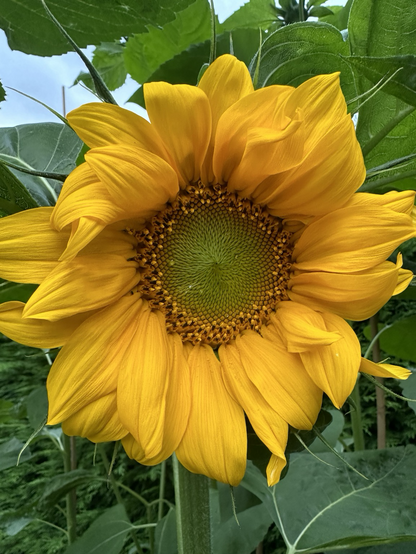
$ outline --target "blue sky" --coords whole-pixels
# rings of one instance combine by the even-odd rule
[[[63,111],[62,96],[62,87],[65,87],[66,110],[67,112],[84,103],[97,100],[94,96],[79,85],[70,87],[79,73],[85,70],[85,66],[74,51],[61,56],[43,57],[28,55],[18,51],[12,51],[8,46],[4,31],[0,30],[0,79],[2,84],[16,89],[38,99],[60,113]],[[13,91],[6,89],[7,95],[6,102],[0,103],[0,127],[8,127],[26,123],[32,123],[44,121],[56,121],[55,117],[45,108]],[[216,0],[215,5],[220,21],[224,20],[240,6],[246,0]],[[131,95],[138,87],[137,83],[129,78],[125,84],[113,93],[117,102],[122,106]],[[128,108],[143,115],[144,110],[135,104],[129,103]],[[92,53],[92,47],[86,51]]]

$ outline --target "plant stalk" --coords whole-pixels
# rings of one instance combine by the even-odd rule
[[[189,554],[193,553],[204,554],[212,554],[211,527],[209,493],[209,479],[205,476],[193,474],[187,470],[180,464],[175,455],[173,455],[173,463],[176,509],[177,530],[178,542],[178,554]]]
[[[384,390],[379,387],[376,387],[377,424],[377,448],[382,449],[386,448],[386,403]],[[378,333],[378,314],[376,314],[370,318],[370,323],[371,337],[374,338]],[[373,345],[372,356],[373,361],[377,363],[381,361],[379,340],[376,340]],[[377,381],[384,385],[384,378],[376,377]]]
[[[355,407],[351,409],[350,416],[351,414],[351,419],[352,429],[354,441],[354,451],[364,450],[365,448],[364,436],[362,424],[361,406],[359,385],[360,375],[359,373],[356,384],[351,394],[352,399]]]

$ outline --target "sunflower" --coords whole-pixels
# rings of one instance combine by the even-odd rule
[[[61,423],[66,434],[84,436],[94,442],[121,440],[128,455],[143,464],[157,464],[175,452],[186,469],[236,486],[245,473],[247,442],[246,418],[272,455],[267,469],[269,485],[277,482],[284,466],[288,427],[311,429],[320,410],[324,392],[339,409],[352,390],[360,369],[373,375],[406,378],[408,370],[361,360],[359,340],[345,319],[361,320],[372,316],[391,296],[403,290],[412,278],[411,272],[401,269],[401,257],[394,263],[385,259],[404,241],[416,235],[411,216],[415,192],[393,192],[383,195],[355,193],[366,177],[362,155],[340,86],[338,74],[319,75],[298,86],[272,86],[255,91],[246,66],[228,54],[217,59],[206,71],[197,87],[154,82],[143,87],[150,122],[115,105],[91,103],[70,112],[67,121],[89,148],[85,161],[68,176],[55,208],[43,207],[18,213],[0,220],[0,275],[15,282],[40,284],[27,303],[7,302],[0,306],[0,330],[14,340],[40,348],[62,347],[48,375],[49,425]]]

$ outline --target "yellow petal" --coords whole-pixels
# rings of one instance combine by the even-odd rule
[[[69,262],[63,261],[53,270],[33,294],[26,305],[24,312],[24,317],[32,317],[53,321],[71,316],[79,313],[101,308],[117,300],[134,287],[138,280],[137,263],[133,261],[128,261],[125,257],[113,254],[104,256],[99,254],[78,257]]]
[[[187,85],[173,85],[163,82],[153,82],[144,85],[144,92],[146,107],[151,122],[161,138],[172,159],[173,164],[183,185],[198,181],[201,175],[201,169],[207,150],[211,135],[211,113],[208,99],[204,92],[199,88]]]
[[[401,260],[400,256],[396,265],[387,261],[367,270],[355,273],[301,272],[294,276],[288,283],[288,294],[291,300],[298,302],[320,311],[330,311],[346,319],[355,320],[364,320],[375,314],[390,298],[394,292],[398,281]]]
[[[187,426],[191,404],[191,396],[189,367],[183,353],[183,344],[181,338],[176,334],[168,334],[168,340],[170,343],[172,355],[172,367],[169,379],[169,385],[166,397],[165,422],[164,427],[163,444],[162,449],[158,455],[148,458],[141,444],[130,434],[123,439],[123,445],[129,457],[145,465],[155,465],[168,458],[176,449],[182,438]]]
[[[286,463],[285,452],[288,435],[288,425],[283,419],[267,402],[247,376],[238,351],[234,344],[230,343],[220,346],[219,355],[221,363],[223,378],[228,390],[232,396],[243,408],[256,434],[274,455]]]
[[[390,364],[379,363],[375,363],[367,359],[363,358],[361,360],[360,371],[376,377],[390,378],[394,378],[404,380],[408,378],[412,372],[405,368],[398,366]]]
[[[96,400],[95,400],[72,415],[62,423],[62,429],[65,434],[69,436],[79,436],[84,437],[96,443],[119,440],[126,436],[127,432],[124,428],[118,416],[117,407],[117,396],[115,391],[111,393]]]
[[[0,332],[16,342],[38,348],[53,348],[61,346],[66,343],[77,328],[90,314],[81,314],[55,322],[37,319],[28,319],[22,318],[22,314],[25,304],[17,301],[11,301],[0,304]]]
[[[92,149],[85,156],[86,162],[97,175],[107,188],[114,201],[127,212],[134,213],[139,216],[151,210],[161,210],[167,201],[173,201],[179,189],[177,176],[171,166],[159,157],[142,149],[124,145],[114,145],[110,146]]]
[[[288,352],[277,335],[267,340],[253,331],[248,331],[242,335],[237,336],[235,344],[238,350],[245,370],[248,376],[268,403],[287,423],[298,429],[310,429],[315,422],[321,406],[322,393],[310,378],[303,365],[299,356]]]
[[[51,228],[50,219],[53,208],[43,207],[20,212],[10,216],[0,218],[0,276],[4,279],[21,283],[41,283],[56,266],[59,258],[65,248],[69,235],[67,231],[59,233]]]
[[[105,225],[89,218],[82,217],[72,223],[72,229],[70,238],[69,238],[67,246],[59,261],[70,261],[105,228]]]
[[[278,483],[280,479],[281,473],[286,465],[286,459],[273,455],[272,455],[267,466],[266,470],[268,486],[272,486]]]
[[[398,272],[398,277],[396,287],[393,291],[392,296],[399,294],[405,290],[409,285],[413,279],[413,275],[412,271],[400,268]]]
[[[166,402],[171,364],[171,354],[166,329],[164,316],[160,311],[152,312],[147,308],[140,316],[137,329],[126,353],[124,362],[121,368],[118,383],[118,407],[121,420],[126,428],[143,447],[146,458],[153,458],[162,452],[165,422]]]
[[[300,354],[303,363],[310,376],[317,386],[327,394],[335,406],[339,409],[352,391],[356,382],[361,360],[361,350],[359,342],[354,332],[348,323],[336,315],[328,313],[321,313],[327,329],[338,333],[342,338],[330,345],[320,347]]]
[[[292,301],[288,302],[279,302],[275,315],[271,316],[270,320],[278,329],[289,352],[302,352],[313,349],[315,347],[328,345],[338,341],[341,337],[340,333],[328,331],[322,315],[304,305]]]
[[[272,214],[282,218],[293,218],[296,214],[309,215],[322,215],[342,206],[360,186],[365,178],[365,167],[360,147],[355,135],[355,129],[350,117],[346,116],[325,134],[314,147],[294,169],[281,175],[272,176],[265,180],[253,194],[254,201],[266,205]],[[306,123],[304,120],[303,132],[306,140],[307,134]]]
[[[204,91],[210,102],[212,118],[212,137],[205,161],[206,169],[206,173],[203,177],[203,182],[211,182],[213,179],[212,164],[212,157],[214,145],[214,139],[218,122],[222,114],[233,104],[243,97],[253,92],[254,89],[250,75],[246,65],[238,60],[233,56],[226,54],[218,58],[208,67],[201,79],[198,86]]]
[[[416,192],[412,190],[407,190],[405,191],[391,191],[384,194],[358,193],[354,194],[351,199],[345,206],[375,206],[373,205],[383,206],[399,213],[404,213],[411,216],[414,205],[414,201]]]
[[[212,120],[212,131],[214,135],[219,120],[222,114],[231,106],[241,98],[246,96],[254,91],[254,89],[250,75],[246,65],[233,56],[227,54],[219,57],[207,68],[199,83],[198,87],[204,91],[209,100],[211,106]]]
[[[164,147],[157,134],[149,122],[132,112],[117,106],[105,103],[88,103],[68,113],[67,118],[71,126],[82,140],[91,148],[117,144],[125,144],[143,148],[160,156],[165,156]]]
[[[294,263],[292,268],[313,271],[325,271],[343,273],[357,272],[368,269],[382,262],[403,242],[415,236],[415,230],[408,215],[395,212],[383,207],[356,206],[337,210],[318,219],[306,227],[294,249],[293,255]]]
[[[248,131],[255,128],[262,128],[280,131],[286,128],[292,118],[287,117],[284,112],[284,104],[294,89],[290,87],[280,86],[270,86],[256,91],[242,98],[225,111],[218,123],[214,149],[213,168],[216,179],[220,182],[228,182],[231,175],[241,161],[246,147],[246,139]]]
[[[119,220],[128,218],[131,215],[117,205],[105,186],[99,182],[97,176],[91,171],[86,163],[84,163],[73,171],[65,182],[51,217],[51,224],[55,229],[60,230],[77,220],[83,217],[89,218],[94,220],[101,224],[108,224]]]
[[[48,424],[56,424],[68,418],[92,402],[115,391],[117,386],[118,372],[124,361],[125,352],[129,344],[142,308],[142,301],[135,295],[129,295],[116,303],[92,316],[79,327],[59,353],[49,373],[47,383],[49,406]]]
[[[255,128],[249,129],[247,133],[245,149],[240,163],[232,173],[227,184],[228,190],[239,190],[244,197],[250,196],[260,182],[271,174],[286,171],[298,165],[302,161],[304,142],[304,129],[297,113],[295,118],[289,121],[285,128],[277,130],[273,129]]]
[[[200,345],[192,348],[188,358],[191,374],[192,404],[188,425],[182,441],[176,451],[179,461],[191,472],[204,474],[214,479],[237,486],[244,475],[246,462],[246,428],[243,410],[229,395],[222,380],[220,363],[216,357],[211,347],[207,345]]]

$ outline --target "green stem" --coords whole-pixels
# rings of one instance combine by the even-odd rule
[[[377,420],[377,449],[383,449],[386,447],[386,414],[385,393],[381,388],[377,387],[376,392]],[[372,354],[373,360],[376,364],[381,361],[381,357],[379,341],[377,337],[378,335],[378,314],[376,314],[370,318],[370,325],[371,337],[374,342]],[[377,381],[383,385],[384,379],[377,377]]]
[[[210,51],[209,64],[212,64],[213,62],[216,58],[216,16],[215,12],[214,1],[210,0],[211,23],[211,34]]]
[[[352,399],[354,403],[355,407],[350,413],[351,417],[351,421],[354,441],[354,451],[365,450],[364,436],[362,424],[361,407],[359,385],[360,375],[358,375],[357,381],[355,386],[351,394]]]
[[[102,444],[98,444],[98,450],[101,456],[111,485],[115,496],[118,503],[125,506],[123,499],[120,492],[119,487],[116,480],[110,470],[111,467],[104,448]],[[138,554],[144,554],[139,541],[136,534],[134,530],[130,530],[130,534],[136,547]]]
[[[66,496],[66,508],[67,528],[69,545],[76,540],[76,493],[75,489],[71,489]],[[72,468],[74,456],[73,449],[73,443],[70,436],[63,434],[64,456],[64,472],[71,472]]]
[[[165,495],[166,473],[166,460],[161,463],[161,474],[160,481],[159,496],[158,517],[158,521],[162,520],[163,515],[164,495]]]
[[[394,174],[390,176],[378,179],[375,179],[368,182],[364,182],[364,184],[360,187],[359,192],[371,192],[380,188],[381,187],[403,179],[410,178],[416,176],[416,170],[410,170],[408,171]]]
[[[299,5],[298,3],[299,11],[299,22],[301,22],[305,21],[305,13],[304,0],[299,0]]]
[[[408,107],[399,112],[396,116],[391,119],[380,131],[369,140],[369,142],[362,147],[362,153],[365,158],[369,152],[378,145],[379,142],[386,137],[391,130],[395,127],[406,117],[415,110],[415,106],[408,106]]]
[[[198,554],[212,554],[210,510],[209,493],[209,479],[204,476],[191,473],[180,464],[175,455],[173,455],[173,463],[176,509],[177,526],[178,546],[178,554],[189,554],[198,552]]]

